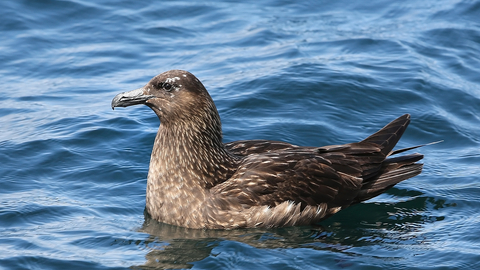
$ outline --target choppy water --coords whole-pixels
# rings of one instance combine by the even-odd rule
[[[189,1],[12,1],[0,1],[0,269],[121,269],[125,268],[268,269],[478,269],[480,264],[480,2],[474,1],[336,1],[213,1],[202,4]],[[150,152],[159,121],[147,107],[135,107],[112,111],[109,104],[115,94],[142,86],[156,74],[173,68],[189,70],[202,80],[216,102],[223,121],[225,141],[259,138],[281,140],[302,145],[321,145],[345,143],[363,139],[396,117],[406,113],[412,114],[412,123],[398,146],[403,147],[440,140],[445,142],[423,148],[425,168],[421,175],[401,183],[388,192],[368,202],[348,209],[314,227],[298,227],[269,230],[202,231],[183,229],[144,219],[146,178]]]

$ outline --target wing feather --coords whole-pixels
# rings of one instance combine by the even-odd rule
[[[351,201],[359,191],[361,187],[362,179],[339,172],[332,167],[332,163],[323,157],[316,155],[313,151],[308,152],[273,153],[266,153],[262,155],[253,155],[246,158],[237,171],[229,180],[212,188],[212,192],[229,197],[237,197],[240,203],[251,206],[265,205],[276,206],[286,201],[302,203],[302,208],[308,205],[317,205],[324,203],[335,205],[348,199]]]

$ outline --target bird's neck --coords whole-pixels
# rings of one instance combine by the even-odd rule
[[[226,180],[232,173],[236,161],[236,157],[229,153],[225,148],[222,142],[221,128],[203,125],[200,123],[185,125],[181,123],[176,123],[176,125],[161,125],[157,134],[152,152],[148,180],[153,181],[160,185],[167,185],[171,183],[178,186],[183,185],[186,187],[208,189],[217,184]]]

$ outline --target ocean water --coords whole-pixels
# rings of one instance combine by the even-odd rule
[[[190,1],[159,1],[9,0],[0,3],[0,269],[152,269],[173,268],[218,269],[480,269],[480,1],[343,1],[212,1],[201,3]],[[158,223],[144,217],[146,180],[151,148],[160,121],[145,105],[111,111],[110,102],[117,93],[143,86],[151,77],[171,69],[185,69],[195,74],[209,90],[221,115],[225,141],[245,139],[270,139],[311,146],[347,143],[361,140],[403,113],[412,114],[412,122],[397,147],[405,147],[441,140],[445,142],[419,149],[425,156],[423,173],[398,185],[381,196],[347,209],[315,226],[225,231],[191,230]]]

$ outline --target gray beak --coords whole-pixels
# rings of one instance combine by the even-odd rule
[[[144,95],[144,87],[127,92],[124,92],[119,94],[114,97],[111,104],[113,110],[116,107],[126,107],[134,105],[143,104],[149,99],[156,97],[152,95]]]

